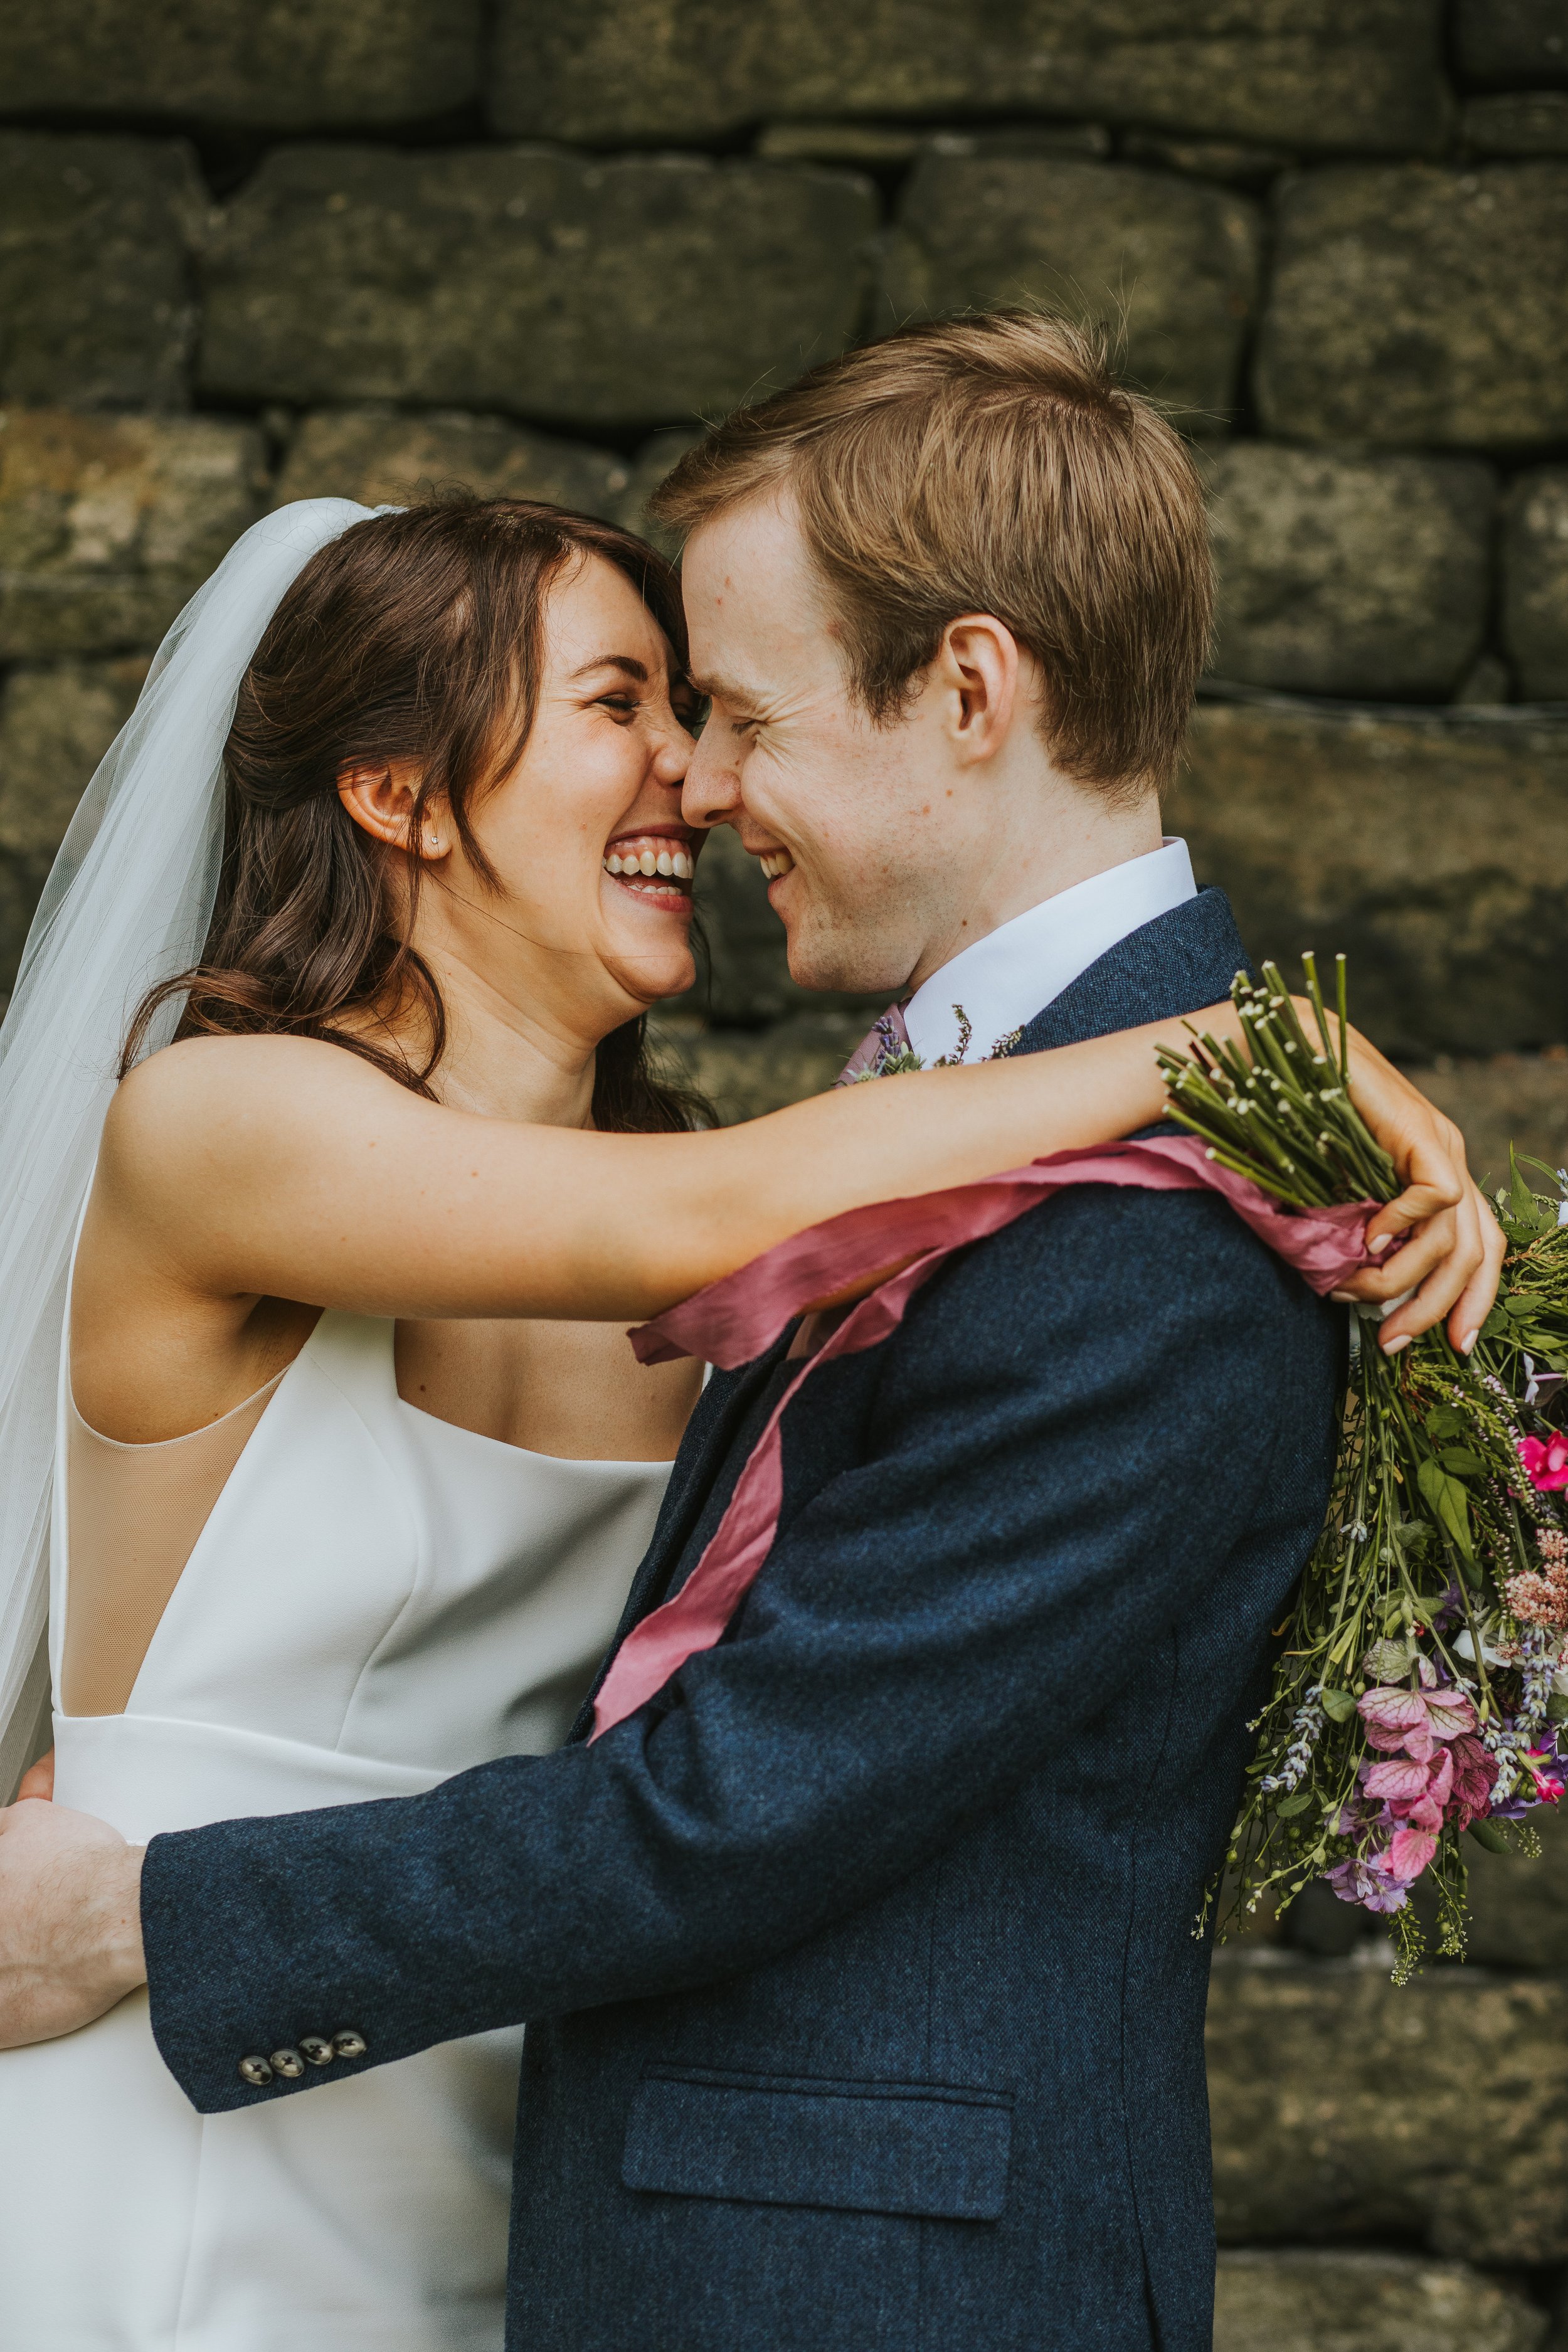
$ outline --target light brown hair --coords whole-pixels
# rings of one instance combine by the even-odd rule
[[[1058,317],[1010,310],[913,325],[818,367],[779,394],[730,415],[681,459],[651,504],[658,520],[685,532],[742,499],[788,488],[842,633],[852,688],[879,724],[897,719],[951,621],[971,611],[1000,618],[1039,665],[1044,683],[1043,732],[1058,768],[1120,798],[1163,787],[1173,770],[1210,635],[1214,587],[1199,478],[1181,439],[1149,401],[1117,383],[1101,339]]]
[[[312,556],[282,599],[243,678],[225,751],[225,841],[216,899],[200,964],[152,990],[135,1013],[121,1070],[137,1059],[161,1005],[184,996],[176,1036],[268,1033],[307,1036],[345,1047],[426,1097],[446,1043],[446,1013],[435,976],[412,943],[420,861],[374,842],[343,809],[337,781],[344,766],[411,759],[423,770],[410,830],[433,793],[443,795],[481,886],[495,879],[471,829],[473,805],[517,764],[532,726],[543,667],[543,611],[552,584],[585,556],[609,562],[632,583],[683,667],[687,646],[679,589],[668,561],[640,540],[607,522],[535,502],[451,496],[360,521]],[[708,1116],[700,1097],[666,1081],[650,1066],[641,1018],[606,1036],[597,1052],[592,1116],[598,1128],[654,1132],[685,1128]],[[413,1063],[383,1023],[415,1004],[423,1012],[424,1057]]]

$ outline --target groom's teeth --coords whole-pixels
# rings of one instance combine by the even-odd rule
[[[781,849],[761,854],[760,862],[763,876],[769,880],[780,877],[793,869],[794,860],[787,849]]]

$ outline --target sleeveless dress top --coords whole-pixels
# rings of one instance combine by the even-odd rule
[[[120,1714],[69,1714],[61,1704],[73,1494],[100,1546],[116,1456],[161,1455],[165,1447],[114,1447],[78,1423],[62,1369],[51,1558],[57,1801],[100,1815],[132,1841],[214,1821],[420,1792],[468,1766],[560,1744],[613,1633],[669,1477],[668,1463],[578,1461],[535,1454],[433,1418],[397,1395],[393,1322],[328,1312],[280,1379],[199,1438],[226,1448],[233,1465],[210,1509],[185,1497],[194,1541]],[[317,2087],[306,2097],[206,2118],[191,2107],[157,2054],[141,1993],[79,2033],[0,2055],[0,2344],[23,2352],[500,2352],[509,2191],[521,2032],[477,2036]],[[132,1577],[148,1556],[145,1473],[131,1462],[124,1489],[124,1551]]]

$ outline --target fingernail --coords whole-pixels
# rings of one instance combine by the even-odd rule
[[[1479,1330],[1472,1330],[1462,1337],[1459,1342],[1460,1352],[1468,1356],[1474,1350],[1479,1336]]]
[[[1336,1290],[1330,1293],[1331,1299],[1337,1303],[1354,1304],[1354,1294],[1348,1291]]]
[[[1392,1356],[1402,1350],[1410,1345],[1410,1335],[1403,1335],[1385,1340],[1382,1343],[1384,1355]]]
[[[1371,1240],[1367,1245],[1370,1255],[1379,1255],[1390,1246],[1394,1238],[1393,1234],[1384,1234]]]

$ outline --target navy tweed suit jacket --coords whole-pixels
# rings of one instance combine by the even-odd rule
[[[1277,1625],[1321,1519],[1334,1443],[1341,1324],[1215,1197],[1089,1189],[1057,1197],[949,1261],[882,1347],[820,1369],[785,1416],[784,1514],[774,1549],[728,1637],[600,1742],[471,1769],[420,1798],[219,1825],[153,1842],[142,1896],[153,2026],[168,2065],[205,2112],[310,2093],[313,2079],[247,2090],[237,2061],[352,2017],[376,2064],[449,2037],[527,2020],[510,2269],[513,2352],[1207,2352],[1214,2251],[1202,2033],[1209,1955],[1193,1923],[1229,1826]],[[1209,891],[1124,940],[1028,1026],[1025,1051],[1188,1010],[1223,996],[1243,954],[1226,901]],[[686,1438],[626,1624],[679,1582],[709,1537],[781,1377],[779,1352],[710,1383]]]

